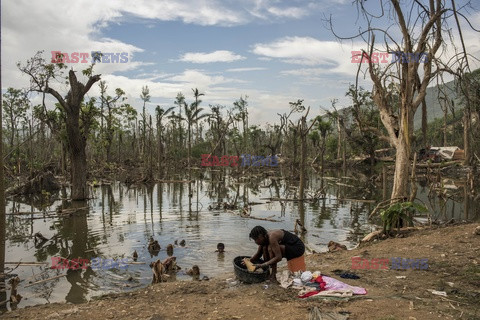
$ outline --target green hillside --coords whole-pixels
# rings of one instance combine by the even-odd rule
[[[438,118],[443,118],[443,112],[440,104],[439,97],[443,97],[443,90],[447,95],[450,101],[453,99],[455,107],[455,111],[461,110],[464,107],[460,104],[461,103],[454,90],[455,88],[454,80],[439,87],[437,86],[427,88],[426,100],[427,106],[427,120],[429,123]],[[421,104],[418,108],[414,118],[414,126],[415,130],[421,128]]]

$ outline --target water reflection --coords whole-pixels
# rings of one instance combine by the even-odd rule
[[[149,267],[150,262],[168,258],[167,245],[173,243],[173,254],[182,270],[169,280],[191,280],[185,271],[195,265],[199,265],[201,274],[210,277],[232,271],[232,261],[235,256],[254,254],[256,246],[248,237],[249,231],[257,224],[269,229],[284,229],[292,231],[297,219],[309,230],[300,236],[311,250],[325,251],[330,240],[342,243],[351,248],[374,227],[368,222],[368,215],[376,204],[370,200],[380,201],[389,195],[384,192],[392,187],[381,179],[382,173],[374,177],[370,173],[354,172],[346,176],[344,172],[325,172],[324,178],[314,173],[308,174],[307,189],[309,197],[316,196],[317,200],[302,202],[288,200],[296,198],[298,182],[287,169],[279,171],[257,171],[241,176],[237,173],[214,170],[193,174],[189,177],[175,176],[174,181],[140,186],[127,186],[118,182],[90,188],[92,199],[87,202],[70,202],[65,200],[68,190],[63,190],[57,194],[7,202],[7,237],[6,262],[20,261],[51,264],[51,257],[76,258],[126,259],[133,263],[133,251],[138,253],[137,263],[128,265],[125,270],[113,269],[60,270],[50,269],[43,265],[18,266],[13,272],[24,280],[19,289],[24,298],[18,307],[57,301],[84,302],[94,296],[109,292],[126,291],[151,284],[152,273]],[[417,197],[431,208],[432,219],[454,220],[479,219],[480,207],[469,193],[460,186],[453,196],[445,198],[429,195],[428,183],[419,181]],[[152,255],[148,251],[148,243],[151,236],[161,244],[161,250]],[[252,216],[279,222],[242,218],[239,213],[245,205],[249,206]],[[215,252],[218,242],[225,243],[225,253]],[[35,243],[35,235],[38,231],[48,240]],[[26,288],[27,283],[54,278]],[[225,203],[239,208],[223,210]],[[180,245],[181,240],[185,240],[185,246]],[[10,269],[16,264],[7,264]]]

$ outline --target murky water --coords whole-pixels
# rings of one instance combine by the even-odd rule
[[[126,291],[146,286],[153,280],[149,262],[167,258],[166,246],[185,239],[186,246],[175,245],[173,254],[182,270],[176,275],[176,280],[188,280],[192,278],[184,272],[195,264],[199,266],[202,276],[213,277],[233,271],[232,260],[239,255],[252,255],[257,247],[248,237],[250,230],[258,224],[268,229],[284,229],[292,231],[298,218],[309,231],[301,237],[311,250],[326,251],[328,241],[333,240],[354,247],[363,236],[375,228],[366,219],[376,204],[367,200],[381,201],[386,195],[381,183],[361,173],[351,173],[348,177],[338,173],[328,173],[322,178],[314,173],[309,174],[308,189],[310,197],[325,190],[325,196],[303,204],[293,201],[270,201],[271,198],[279,199],[294,198],[298,181],[280,177],[280,171],[260,172],[238,179],[219,171],[204,173],[194,183],[180,182],[165,182],[152,185],[127,188],[124,184],[117,182],[90,189],[92,199],[86,202],[67,203],[65,190],[58,195],[43,195],[55,199],[46,205],[33,198],[22,202],[8,201],[6,262],[46,262],[46,265],[21,266],[10,272],[18,275],[23,280],[18,289],[24,297],[18,307],[62,301],[80,303],[105,293]],[[431,219],[476,220],[480,215],[480,206],[472,200],[463,201],[461,187],[452,191],[456,196],[446,200],[427,198],[428,189],[420,183],[418,187],[418,198],[435,212]],[[116,259],[127,258],[131,262],[134,249],[139,254],[137,264],[128,264],[127,269],[88,270],[50,270],[51,257]],[[215,209],[224,202],[236,203],[240,209],[247,203],[251,204],[251,216],[273,221],[244,218],[239,215],[240,210]],[[146,247],[151,236],[160,242],[161,249],[157,256],[150,255]],[[40,231],[49,241],[35,244],[34,235]],[[215,252],[218,241],[225,244],[226,252],[220,255]],[[55,213],[59,209],[82,208],[71,214]],[[34,281],[61,276],[42,283],[29,286]],[[9,264],[5,267],[15,268],[16,264]]]

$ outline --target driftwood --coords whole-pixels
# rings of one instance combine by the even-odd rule
[[[242,216],[241,214],[242,217],[247,218],[258,220],[273,222],[282,222],[281,220],[277,220],[268,218],[262,218],[251,216]]]
[[[58,208],[57,213],[67,214],[71,214],[81,210],[85,210],[89,208],[87,207],[77,207],[79,208],[75,208],[59,209]]]
[[[404,234],[414,231],[422,230],[428,228],[427,227],[420,227],[408,227],[397,229],[396,229],[390,231],[395,235]],[[361,240],[362,244],[364,242],[368,242],[378,237],[383,234],[383,230],[378,230],[372,232],[366,236]]]
[[[282,198],[276,198],[270,197],[272,198],[258,198],[261,200],[278,201],[300,201],[303,199],[298,199]],[[306,200],[305,198],[304,200]]]
[[[457,164],[461,164],[463,162],[460,160],[456,160],[454,161],[450,161],[438,163],[418,163],[416,164],[416,168],[442,168],[455,165]]]
[[[258,220],[273,222],[283,222],[280,220],[276,220],[269,218],[263,218],[251,216],[250,214],[240,213],[240,216],[244,218],[248,218]],[[236,214],[236,212],[229,210],[226,211],[234,214]]]
[[[250,206],[254,205],[258,205],[265,204],[264,202],[249,202],[248,205]]]
[[[338,201],[347,201],[356,202],[371,203],[375,203],[376,201],[376,200],[360,199],[352,199],[348,198],[340,199],[340,198],[336,200]]]
[[[66,276],[66,274],[62,274],[62,275],[55,276],[50,278],[37,281],[32,283],[25,286],[25,288],[35,285],[52,280]]]
[[[315,201],[319,199],[320,198],[306,198],[302,199],[298,198],[299,199],[283,198],[259,198],[260,200],[277,201],[290,201],[294,202],[307,201]]]
[[[383,230],[378,230],[370,233],[361,240],[361,242],[368,242],[376,238],[382,234],[383,232]]]

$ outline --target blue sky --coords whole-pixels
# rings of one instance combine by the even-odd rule
[[[220,104],[230,108],[235,100],[242,96],[248,95],[250,123],[255,124],[278,121],[277,113],[288,112],[289,102],[304,98],[306,106],[312,106],[312,115],[320,113],[320,106],[328,108],[332,99],[337,98],[340,106],[349,105],[345,93],[349,84],[354,82],[357,65],[350,62],[350,51],[365,48],[365,44],[359,40],[339,42],[325,26],[324,18],[332,14],[338,32],[344,35],[353,35],[363,24],[352,1],[258,0],[235,0],[131,1],[111,1],[81,0],[77,1],[17,0],[2,3],[2,88],[28,86],[28,78],[21,75],[15,65],[19,61],[25,61],[39,50],[45,50],[45,59],[50,57],[49,51],[58,50],[66,53],[99,51],[106,52],[129,52],[129,62],[124,64],[99,64],[96,69],[107,83],[111,95],[118,86],[126,92],[131,104],[139,108],[141,104],[139,97],[142,86],[148,85],[152,99],[147,109],[152,112],[157,104],[171,106],[178,92],[183,92],[190,103],[193,99],[192,88],[197,88],[204,94],[202,106]],[[480,58],[480,34],[466,29],[464,33],[469,53]],[[471,22],[478,28],[480,24],[478,8],[470,11]],[[378,1],[367,1],[372,10],[378,10]],[[369,90],[372,86],[368,80],[361,80],[362,84]],[[68,64],[76,70],[84,68],[83,64]],[[99,91],[96,86],[89,94],[95,96]]]

